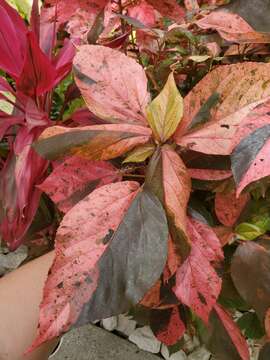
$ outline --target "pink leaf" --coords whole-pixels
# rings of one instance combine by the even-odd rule
[[[186,216],[188,200],[189,200],[191,188],[191,181],[187,169],[178,154],[169,146],[163,146],[161,151],[162,157],[163,178],[164,202],[168,217],[174,230],[171,231],[173,240],[177,250],[178,255],[181,254],[182,261],[187,256],[190,251],[190,241],[187,232]]]
[[[189,235],[192,241],[192,248],[191,253],[176,273],[176,284],[174,289],[174,293],[181,302],[188,306],[206,323],[208,322],[208,318],[211,311],[216,302],[221,289],[221,280],[216,273],[211,263],[214,262],[218,262],[224,258],[219,240],[213,231],[210,227],[193,219],[189,219],[188,226]]]
[[[60,210],[66,213],[75,205],[92,191],[97,188],[107,184],[121,180],[121,176],[115,167],[108,162],[100,161],[91,161],[75,157],[71,157],[66,160],[51,173],[47,178],[38,188],[47,193],[56,204]]]
[[[213,29],[217,31],[224,39],[231,42],[244,43],[270,43],[270,35],[266,33],[261,33],[257,32],[242,18],[239,15],[230,13],[223,11],[215,11],[195,22],[199,27],[203,29]]]
[[[71,325],[76,322],[83,306],[89,300],[96,289],[99,275],[98,269],[96,265],[99,259],[107,247],[106,236],[110,236],[111,232],[116,230],[120,223],[124,215],[138,191],[139,184],[135,182],[120,182],[118,183],[106,185],[96,190],[72,208],[65,216],[57,232],[56,239],[55,258],[49,276],[45,285],[43,299],[40,310],[40,324],[38,336],[32,345],[31,350],[37,347],[44,342],[58,336],[69,329]]]
[[[80,47],[78,52],[74,60],[74,69],[76,82],[90,110],[97,116],[110,122],[120,122],[141,124],[146,126],[145,113],[145,108],[151,98],[147,90],[147,79],[143,68],[134,60],[115,50],[102,46],[86,45]]]
[[[189,176],[194,179],[204,180],[211,181],[223,180],[228,178],[232,176],[232,172],[229,170],[225,170],[205,169],[190,169],[192,168],[188,169]]]

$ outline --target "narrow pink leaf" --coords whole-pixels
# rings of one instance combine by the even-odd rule
[[[219,262],[223,257],[220,243],[218,238],[210,227],[193,219],[189,219],[188,226],[189,235],[192,241],[192,249],[189,256],[178,270],[176,274],[176,284],[174,288],[174,293],[181,302],[188,306],[206,323],[208,322],[209,315],[218,298],[221,288],[221,280],[218,276],[211,263],[212,262]]]

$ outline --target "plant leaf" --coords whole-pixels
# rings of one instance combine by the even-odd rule
[[[220,305],[216,304],[210,316],[209,326],[204,329],[201,333],[203,342],[205,343],[207,347],[217,359],[222,360],[248,360],[250,359],[248,346],[245,340],[238,327],[233,320],[229,313],[223,309]]]
[[[146,145],[139,146],[130,152],[123,162],[123,163],[134,162],[143,162],[153,154],[155,150],[155,146],[152,144],[144,144]]]
[[[27,37],[27,46],[22,71],[16,83],[17,89],[30,96],[38,96],[43,94],[53,88],[56,76],[56,71],[54,67],[51,63],[49,59],[41,50],[38,43],[36,37],[33,32],[28,32]]]
[[[232,170],[237,186],[237,195],[239,195],[246,186],[253,182],[261,179],[265,177],[270,175],[270,161],[269,157],[270,141],[270,122],[269,124],[259,128],[242,140],[236,147],[233,152],[231,156],[232,164]]]
[[[199,27],[203,29],[212,29],[217,30],[221,37],[230,42],[234,42],[243,44],[248,43],[270,43],[270,33],[261,33],[256,31],[242,18],[239,15],[226,12],[221,10],[219,11],[214,11],[204,17],[196,22]]]
[[[184,8],[178,5],[176,0],[146,0],[149,4],[153,6],[158,12],[164,16],[172,19],[178,21],[183,19],[185,15],[185,11]]]
[[[100,275],[98,286],[93,298],[84,307],[78,322],[79,324],[120,314],[129,310],[131,306],[138,304],[143,297],[158,280],[161,275],[165,265],[167,256],[168,229],[166,217],[163,207],[157,197],[147,190],[142,190],[134,199],[125,216],[112,238],[110,245],[98,263],[98,267]]]
[[[187,207],[191,190],[191,181],[187,169],[179,156],[170,146],[166,145],[161,148],[162,166],[162,177],[164,196],[164,205],[166,210],[171,236],[176,247],[176,251],[182,262],[189,255],[191,247],[189,236],[187,232]]]
[[[184,304],[188,306],[206,323],[208,322],[208,317],[216,302],[221,289],[221,280],[216,273],[211,263],[214,262],[218,262],[223,259],[223,256],[220,243],[217,237],[213,231],[208,225],[201,223],[189,217],[188,224],[188,232],[193,245],[189,256],[177,271],[176,276],[176,284],[174,290],[174,292],[178,299]]]
[[[27,29],[22,19],[16,11],[11,7],[8,4],[5,0],[0,0],[0,16],[1,20],[0,27],[0,36],[1,40],[0,45],[1,54],[0,59],[0,65],[1,69],[7,72],[15,78],[18,78],[22,70],[23,65],[24,53],[26,45],[26,35]]]
[[[121,176],[117,169],[108,162],[102,161],[92,161],[76,157],[72,157],[65,160],[61,165],[57,166],[54,170],[38,188],[47,193],[62,212],[66,213],[81,200],[96,188],[101,187],[101,186],[121,180]]]
[[[150,326],[153,332],[157,339],[167,346],[171,346],[177,343],[183,336],[186,329],[185,325],[181,318],[180,311],[178,305],[168,309],[160,310],[152,310],[150,317]]]
[[[180,145],[193,150],[208,154],[223,155],[227,155],[231,153],[235,144],[234,137],[241,123],[251,112],[255,108],[268,100],[270,93],[270,83],[268,77],[270,66],[264,63],[254,63],[247,62],[218,67],[203,78],[184,99],[184,116],[175,134],[175,141]]]
[[[250,199],[250,195],[248,193],[242,195],[238,198],[236,198],[236,191],[227,193],[223,193],[217,192],[215,198],[215,212],[219,221],[224,225],[230,227],[234,226],[241,213],[247,204]]]
[[[164,142],[170,138],[174,133],[183,115],[183,100],[176,86],[173,73],[171,73],[163,89],[159,95],[149,104],[146,110],[147,114],[147,118],[148,122],[152,129],[155,137],[159,142]]]
[[[83,306],[91,297],[97,287],[100,275],[97,263],[104,252],[113,233],[117,229],[132,201],[138,192],[139,184],[135,182],[121,182],[107,185],[96,190],[72,208],[65,216],[57,232],[55,246],[55,258],[45,285],[43,299],[40,309],[39,328],[38,336],[32,345],[31,350],[66,331],[77,321]]]
[[[35,150],[42,156],[48,159],[53,160],[68,155],[75,155],[90,160],[106,160],[121,156],[122,155],[135,147],[135,146],[147,143],[151,134],[150,129],[140,126],[121,124],[109,124],[107,125],[98,125],[70,128],[55,126],[48,128],[43,132],[38,142],[37,141],[34,145]]]
[[[116,50],[111,49],[107,47],[95,45],[85,45],[80,47],[73,63],[76,83],[80,90],[88,107],[96,116],[113,123],[117,122],[133,123],[141,125],[146,124],[145,115],[145,109],[150,99],[150,96],[147,90],[147,79],[144,70],[135,60],[128,57]]]
[[[260,320],[264,322],[266,312],[270,306],[270,251],[268,244],[262,243],[247,242],[238,247],[233,257],[231,267],[231,273],[234,284],[239,293],[246,302],[254,308]]]

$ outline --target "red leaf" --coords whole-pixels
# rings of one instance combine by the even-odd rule
[[[51,64],[51,63],[45,54],[41,51],[34,33],[30,32],[27,35],[27,47],[26,54],[22,71],[20,76],[16,83],[17,85],[17,89],[30,96],[41,95],[53,88],[56,75],[55,68]]]
[[[46,129],[42,134],[39,140],[34,147],[38,153],[47,158],[52,160],[69,154],[74,155],[91,160],[108,160],[122,155],[136,146],[147,143],[151,134],[151,130],[145,127],[125,124],[111,124],[107,125],[97,125],[73,128],[69,128],[58,126],[54,126]]]
[[[171,346],[177,343],[183,336],[186,329],[185,325],[182,321],[178,305],[171,308],[163,310],[153,310],[151,314],[150,325],[153,332],[157,339],[167,346]]]
[[[250,195],[248,193],[244,194],[237,198],[236,197],[236,192],[234,191],[229,193],[217,193],[215,197],[215,212],[219,221],[224,225],[229,227],[233,227],[238,218],[250,199]]]
[[[176,284],[174,290],[175,294],[180,301],[191,308],[203,321],[207,323],[209,315],[216,302],[221,289],[221,280],[216,273],[211,263],[214,262],[218,262],[223,259],[223,255],[219,241],[212,229],[208,226],[193,219],[189,219],[188,224],[188,232],[192,242],[192,248],[191,253],[178,270],[176,274]]]
[[[179,21],[183,20],[184,16],[185,16],[185,12],[184,8],[178,5],[176,1],[177,0],[146,0],[149,4],[153,6],[157,11],[159,11],[162,16],[170,18],[174,20]]]
[[[71,157],[66,160],[51,173],[47,178],[38,188],[47,193],[56,204],[60,210],[66,213],[75,205],[92,191],[96,188],[107,184],[121,180],[121,176],[117,169],[108,162],[100,161],[95,161],[95,162],[75,157]]]
[[[42,343],[60,335],[62,333],[68,330],[70,326],[76,322],[83,306],[89,300],[96,289],[99,275],[98,269],[96,266],[97,262],[107,247],[105,240],[106,236],[110,236],[111,232],[117,229],[124,215],[138,191],[139,184],[135,182],[120,182],[118,183],[106,185],[96,190],[72,208],[65,216],[57,232],[56,239],[55,258],[49,276],[45,285],[43,299],[40,310],[40,321],[39,334],[31,347],[31,351]]]
[[[190,251],[190,241],[187,233],[186,224],[186,218],[187,206],[190,195],[191,187],[191,181],[185,165],[177,153],[169,146],[163,146],[161,151],[162,157],[163,189],[164,193],[164,203],[169,221],[172,237],[177,250],[178,255],[181,255],[182,260],[187,257]]]
[[[73,44],[71,41],[67,40],[68,41],[65,41],[64,45],[59,52],[57,56],[54,60],[53,63],[55,67],[56,71],[56,76],[54,85],[55,85],[62,81],[68,74],[71,70],[72,66],[72,62],[75,55],[75,49]]]
[[[20,75],[23,65],[24,54],[26,45],[26,33],[27,29],[23,21],[16,11],[12,8],[3,0],[0,0],[0,16],[1,20],[0,25],[0,65],[1,69],[7,72],[16,79]]]
[[[43,181],[45,172],[48,165],[47,161],[43,159],[31,148],[31,144],[38,132],[33,131],[30,135],[26,128],[22,128],[17,134],[16,141],[14,145],[14,153],[12,151],[1,173],[0,182],[0,202],[3,207],[3,211],[0,215],[0,232],[2,237],[7,243],[11,250],[15,250],[22,242],[25,234],[32,222],[38,207],[41,191],[34,186]]]
[[[134,60],[115,50],[106,47],[94,45],[86,45],[80,47],[78,52],[74,60],[74,69],[76,82],[90,110],[97,116],[110,122],[117,122],[134,123],[142,125],[146,125],[145,114],[145,108],[151,98],[147,90],[147,79],[143,68]]]
[[[231,42],[244,43],[270,43],[270,35],[266,33],[261,33],[256,31],[242,18],[239,15],[230,13],[223,11],[213,11],[208,15],[195,22],[199,27],[203,29],[213,29],[217,31],[224,39]]]
[[[218,316],[226,330],[233,344],[237,350],[242,360],[248,360],[250,359],[248,346],[246,341],[239,329],[228,312],[223,309],[219,304],[216,304],[214,308]]]

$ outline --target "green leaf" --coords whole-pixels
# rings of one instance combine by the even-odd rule
[[[130,152],[126,158],[123,162],[124,163],[135,162],[135,163],[144,161],[153,154],[155,150],[155,146],[152,144],[144,144],[146,145],[139,146]]]
[[[265,233],[265,230],[261,228],[260,227],[250,223],[241,223],[241,224],[237,226],[235,230],[238,238],[242,240],[253,240],[262,235]]]
[[[255,312],[247,312],[240,317],[237,322],[238,325],[243,332],[246,337],[253,339],[259,339],[264,336],[265,333]]]
[[[179,123],[182,118],[183,114],[183,99],[178,90],[174,78],[173,73],[171,73],[163,89],[159,95],[149,104],[146,110],[147,115],[147,119],[153,131],[155,137],[159,142],[164,142],[170,138],[174,133],[177,128]]]

